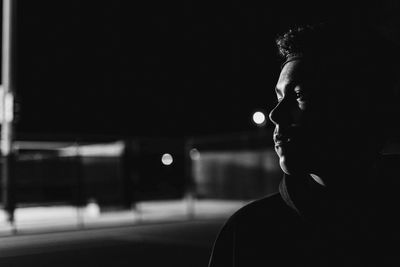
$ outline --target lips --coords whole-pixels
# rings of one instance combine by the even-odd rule
[[[275,145],[275,146],[279,146],[284,145],[290,142],[291,142],[292,138],[289,136],[281,134],[277,133],[279,134],[274,134],[273,138]]]

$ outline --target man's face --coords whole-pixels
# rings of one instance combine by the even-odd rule
[[[327,87],[321,86],[321,82],[317,81],[318,73],[310,67],[300,60],[294,60],[286,64],[283,68],[276,86],[276,93],[278,102],[274,109],[270,112],[270,120],[275,124],[274,139],[276,153],[279,157],[280,165],[283,171],[288,174],[300,174],[313,172],[320,167],[319,165],[328,155],[332,142],[332,129],[329,129],[332,121],[330,117],[332,104]]]

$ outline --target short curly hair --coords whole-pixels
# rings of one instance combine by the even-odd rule
[[[291,55],[308,53],[315,44],[315,40],[320,36],[316,36],[317,30],[316,32],[317,27],[309,25],[304,25],[306,26],[301,26],[290,30],[277,38],[276,43],[278,48],[279,54],[282,58],[287,59]]]
[[[343,62],[344,58],[347,58],[347,63],[349,59],[357,54],[354,50],[361,47],[360,42],[363,40],[356,40],[352,35],[348,28],[333,24],[321,23],[320,24],[299,26],[291,29],[276,39],[276,43],[280,57],[284,61],[293,56],[302,56],[316,60],[326,59],[328,58],[336,63]]]

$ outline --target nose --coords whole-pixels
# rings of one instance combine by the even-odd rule
[[[278,102],[278,104],[270,111],[269,116],[270,121],[276,125],[281,124],[284,122],[284,110],[283,112],[284,103],[283,99],[282,101]]]

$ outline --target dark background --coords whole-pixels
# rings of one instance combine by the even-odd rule
[[[69,136],[75,138],[79,136],[160,137],[185,138],[183,137],[258,130],[251,120],[252,113],[257,110],[270,111],[275,100],[273,90],[279,71],[274,39],[292,25],[330,20],[344,20],[362,16],[366,23],[375,25],[396,42],[396,33],[390,32],[398,5],[395,1],[382,1],[378,4],[349,5],[302,2],[295,4],[284,1],[263,1],[263,3],[243,1],[222,2],[188,1],[42,1],[18,0],[17,5],[17,16],[15,60],[15,72],[16,92],[19,109],[16,127],[16,138]]]

